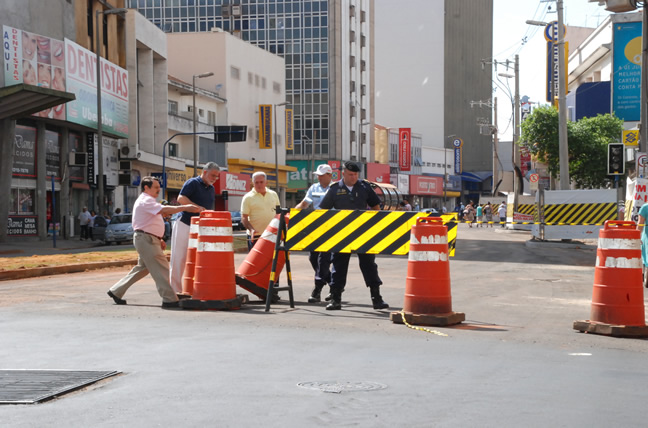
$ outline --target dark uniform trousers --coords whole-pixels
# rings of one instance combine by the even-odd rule
[[[334,253],[332,259],[332,263],[333,267],[331,273],[331,284],[330,282],[331,292],[335,295],[340,296],[345,287],[349,263],[351,255],[350,253]],[[366,286],[369,288],[382,285],[382,282],[378,274],[377,264],[375,262],[375,255],[371,254],[357,254],[359,264]]]
[[[315,272],[315,283],[318,285],[325,285],[331,282],[331,274],[330,270],[331,258],[331,253],[325,252],[310,252],[309,260]]]

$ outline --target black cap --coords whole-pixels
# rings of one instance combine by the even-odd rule
[[[352,172],[360,172],[360,166],[356,162],[350,161],[348,161],[344,163],[344,168]]]

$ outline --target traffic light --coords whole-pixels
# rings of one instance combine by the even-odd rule
[[[624,147],[624,143],[609,143],[608,146],[607,175],[623,175],[625,172]]]

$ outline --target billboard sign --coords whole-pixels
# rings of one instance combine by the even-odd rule
[[[411,171],[411,128],[399,128],[399,167],[400,171]]]
[[[259,149],[272,149],[272,105],[259,105]]]
[[[641,70],[642,22],[636,22],[614,23],[613,36],[613,63],[612,82],[612,108],[615,115],[625,121],[640,121],[640,97]]]
[[[294,150],[294,132],[293,109],[286,109],[285,112],[285,144],[286,150]]]

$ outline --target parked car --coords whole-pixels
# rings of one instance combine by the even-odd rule
[[[244,229],[244,227],[242,223],[242,219],[241,212],[239,211],[232,211],[231,214],[232,226],[233,230],[240,230]]]
[[[438,210],[437,210],[434,208],[425,208],[420,211],[426,213],[427,213],[432,216],[439,216],[441,215]]]
[[[91,240],[104,240],[105,236],[104,237],[106,227],[108,226],[108,221],[102,216],[97,215],[94,220],[94,225],[91,229]]]
[[[132,214],[122,214],[113,216],[104,233],[104,241],[106,244],[126,242],[132,242],[133,238]]]

